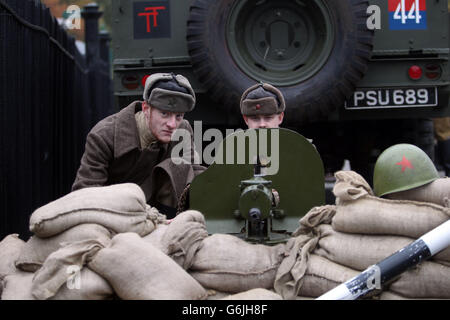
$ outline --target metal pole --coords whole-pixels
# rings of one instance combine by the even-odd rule
[[[99,35],[100,41],[100,58],[108,64],[109,67],[110,56],[109,51],[109,44],[111,40],[111,38],[108,32],[104,30],[102,30]]]
[[[85,22],[85,32],[86,54],[86,58],[88,69],[100,56],[99,30],[99,24],[98,19],[102,16],[103,12],[99,11],[99,6],[95,3],[90,3],[84,7],[81,14]]]

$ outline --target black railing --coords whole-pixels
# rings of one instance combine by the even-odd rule
[[[77,50],[74,38],[67,33],[39,0],[0,0],[0,180],[0,240],[9,233],[18,233],[24,240],[29,237],[29,217],[35,209],[70,192],[81,158],[87,133],[96,122],[113,111],[112,84],[110,74],[109,61],[102,60],[100,52],[104,51],[108,41],[100,41],[98,36],[86,36],[87,58]],[[98,34],[98,19],[100,14],[96,5],[88,5],[83,12],[86,24],[85,35]],[[91,39],[100,43],[90,43]]]

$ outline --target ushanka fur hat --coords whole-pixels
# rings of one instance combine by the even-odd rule
[[[185,113],[193,110],[195,106],[196,100],[195,94],[187,78],[181,75],[176,75],[172,73],[158,73],[150,75],[146,80],[143,97],[149,104],[151,106],[164,111],[179,113]]]
[[[285,110],[285,100],[281,92],[277,89],[271,85],[266,83],[259,83],[247,89],[243,94],[241,98],[240,105],[241,113],[246,116],[261,115],[279,114]]]

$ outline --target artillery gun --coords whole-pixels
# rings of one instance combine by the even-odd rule
[[[317,150],[305,137],[291,130],[281,129],[252,129],[245,131],[240,130],[226,137],[217,149],[215,160],[206,171],[196,177],[191,184],[189,192],[189,208],[202,212],[205,216],[207,230],[210,234],[217,233],[232,234],[250,242],[272,244],[286,241],[299,225],[298,220],[313,207],[325,204],[324,170],[323,163]]]

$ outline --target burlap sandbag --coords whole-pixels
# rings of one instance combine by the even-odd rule
[[[315,232],[316,227],[322,224],[331,224],[333,218],[336,212],[336,205],[325,205],[323,206],[313,207],[308,213],[299,220],[299,226],[293,233],[293,237],[304,234],[307,234],[311,232]]]
[[[82,269],[85,264],[101,249],[108,245],[111,240],[103,241],[99,239],[90,239],[68,243],[62,243],[60,249],[50,254],[44,262],[41,268],[35,273],[32,284],[32,296],[39,300],[44,300],[53,297],[59,290],[77,271]]]
[[[380,234],[404,236],[416,239],[435,228],[450,218],[450,208],[445,208],[436,204],[404,200],[390,200],[367,195],[354,201],[346,201],[336,206],[336,213],[333,218],[332,225],[334,230],[346,233],[373,234]]]
[[[3,278],[10,274],[16,272],[15,262],[19,256],[22,249],[26,242],[20,239],[18,234],[10,234],[3,239],[0,243],[0,295],[2,294],[3,286]]]
[[[383,291],[378,295],[372,298],[375,300],[375,299],[382,300],[438,300],[440,299],[432,298],[423,298],[425,297],[419,298],[410,298],[404,297],[398,294],[394,293],[390,291]]]
[[[450,299],[450,267],[430,261],[425,261],[416,267],[403,273],[398,280],[394,281],[389,287],[389,290],[402,296],[412,298],[429,298]]]
[[[18,270],[16,272],[7,276],[3,280],[3,291],[1,294],[1,300],[35,300],[31,293],[31,288],[32,280],[34,275],[35,274]]]
[[[182,299],[193,300],[206,298],[206,292],[200,284],[196,281],[174,261],[160,250],[144,240],[135,233],[125,233],[116,235],[111,241],[111,244],[98,252],[88,264],[89,267],[107,280],[112,286],[117,295],[122,299],[137,300],[173,300]]]
[[[353,269],[362,271],[388,257],[398,251],[416,240],[406,237],[383,235],[384,236],[374,235],[366,235],[342,233],[334,230],[330,225],[322,224],[316,228],[320,238],[314,254],[321,256],[339,264],[346,266]],[[450,264],[450,247],[432,258],[434,260],[443,260]]]
[[[162,236],[161,243],[162,251],[172,258],[175,261],[186,270],[190,268],[193,262],[194,257],[199,248],[202,244],[203,239],[207,238],[208,234],[204,217],[200,212],[193,210],[188,210],[177,215],[170,223],[167,229]]]
[[[37,236],[42,238],[51,237],[77,225],[90,223],[99,224],[116,233],[131,232],[135,232],[142,236],[146,235],[152,231],[157,221],[164,218],[154,208],[150,208],[146,203],[145,195],[142,190],[138,185],[129,183],[100,187],[94,187],[78,190],[71,193],[35,210],[31,216],[30,221],[30,230]]]
[[[261,288],[255,288],[257,289],[252,289],[247,291],[228,296],[221,299],[222,300],[282,300],[282,297],[274,292],[273,291]]]
[[[367,182],[362,176],[357,173],[353,171],[339,171],[335,173],[336,182],[333,188],[333,192],[336,198],[336,204],[340,205],[339,204],[344,201],[351,201],[356,200],[366,195],[370,195],[375,196],[370,186]]]
[[[169,226],[169,224],[164,223],[160,223],[156,225],[154,230],[150,233],[142,238],[147,242],[151,244],[161,250],[163,250],[163,248],[162,239]]]
[[[10,234],[3,239],[0,243],[0,278],[13,273],[16,271],[15,262],[18,258],[22,249],[24,248],[25,242],[19,238],[19,234]]]
[[[40,238],[36,236],[32,236],[27,242],[22,249],[19,257],[16,262],[16,267],[23,271],[34,272],[40,268],[47,257],[52,253],[56,251],[61,247],[61,243],[72,242],[91,239],[100,239],[100,241],[106,241],[111,238],[111,233],[105,228],[100,225],[94,224],[81,224],[65,231],[55,236],[48,238]]]
[[[204,287],[207,292],[207,296],[206,300],[220,300],[233,294],[216,290],[210,289]]]
[[[102,277],[87,268],[83,268],[79,274],[79,284],[75,281],[71,284],[70,282],[63,285],[58,291],[50,300],[106,300],[111,299],[114,295],[113,289],[111,287]],[[32,294],[32,284],[34,273],[18,271],[14,274],[10,275],[5,278],[5,288],[2,296],[2,300],[35,300],[35,298]]]
[[[220,291],[235,293],[241,292],[256,288],[262,288],[269,289],[273,287],[275,276],[278,268],[284,257],[285,249],[285,245],[281,244],[274,246],[270,246],[258,244],[251,244],[235,236],[223,234],[214,234],[204,239],[200,248],[195,255],[193,264],[190,269],[190,274],[205,287]]]
[[[441,178],[434,181],[423,186],[419,187],[409,190],[398,192],[386,195],[386,198],[398,200],[408,200],[424,202],[429,202],[437,204],[441,206],[447,207],[450,199],[450,178]]]
[[[408,300],[412,298],[407,298],[397,294],[393,293],[390,291],[384,291],[375,297],[374,298],[374,299],[385,300]]]
[[[312,297],[316,298],[331,290],[341,284],[358,275],[360,272],[333,262],[327,259],[314,254],[310,254],[306,271],[303,278],[302,284],[298,292],[298,296]]]
[[[450,268],[434,262],[425,261],[417,267],[402,273],[401,276],[383,289],[408,298],[450,298]],[[299,291],[299,296],[304,296],[317,297],[329,291],[339,285],[351,279],[362,272],[341,265],[314,254],[310,254],[308,262],[308,266],[304,276],[302,285]]]
[[[286,244],[285,248],[286,252],[286,256],[283,260],[277,272],[274,284],[274,290],[285,299],[298,299],[299,290],[302,285],[308,263],[310,253],[316,248],[319,237],[316,227],[322,224],[330,224],[336,212],[336,206],[332,205],[326,205],[312,208],[305,216],[300,219],[298,228],[293,232],[292,237]]]

